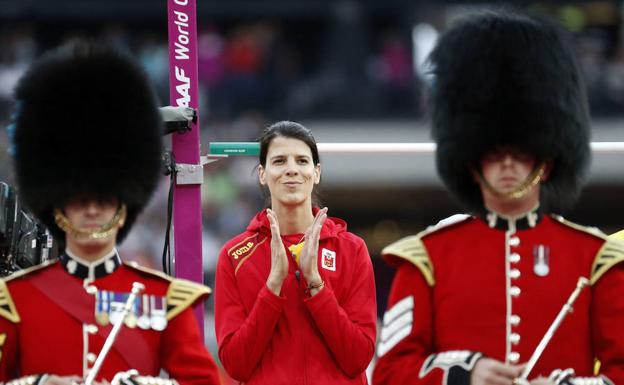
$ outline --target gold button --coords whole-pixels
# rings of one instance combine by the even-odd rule
[[[90,353],[87,354],[86,357],[88,363],[92,364],[96,361],[97,357],[96,354],[90,352]]]
[[[511,253],[510,256],[510,262],[513,263],[517,263],[519,262],[521,258],[520,254],[516,253]]]
[[[520,354],[517,352],[510,352],[508,357],[510,362],[513,364],[515,364],[519,362],[520,358]]]
[[[520,295],[521,291],[521,289],[519,287],[513,286],[510,289],[510,295],[514,297],[518,297]]]
[[[511,269],[510,272],[510,277],[513,279],[515,279],[519,278],[521,274],[520,270],[516,269]]]
[[[89,334],[96,334],[98,331],[98,327],[96,325],[90,324],[86,326],[86,329]]]
[[[520,239],[517,237],[511,237],[509,240],[509,244],[514,247],[519,246],[520,242]]]
[[[520,335],[516,333],[511,333],[509,338],[511,343],[515,345],[517,345],[520,341]]]
[[[520,316],[516,315],[511,315],[510,318],[510,322],[512,326],[518,326],[521,320]]]

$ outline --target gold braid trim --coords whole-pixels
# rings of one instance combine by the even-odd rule
[[[619,240],[624,241],[624,230],[622,230],[609,236],[609,238]]]
[[[562,224],[579,231],[592,235],[601,239],[606,240],[607,236],[603,233],[596,227],[588,227],[581,225],[575,223],[567,220],[559,215],[551,215],[551,217]]]
[[[5,280],[0,280],[0,316],[3,317],[13,323],[19,323],[21,320],[14,303]]]
[[[617,264],[624,261],[624,243],[617,240],[608,239],[604,244],[597,254],[593,263],[590,281],[592,285],[596,282],[611,268]]]
[[[207,296],[211,293],[211,289],[206,286],[191,281],[180,279],[174,279],[169,286],[166,297],[167,301],[167,320],[170,320],[176,316],[189,306],[191,306],[197,300],[202,297]]]
[[[405,237],[395,242],[386,247],[382,250],[382,255],[392,255],[404,259],[413,264],[420,270],[429,286],[433,287],[435,283],[433,272],[433,266],[427,252],[421,239],[421,234]]]
[[[429,286],[433,287],[435,285],[434,272],[434,268],[427,251],[422,240],[423,237],[448,227],[463,223],[474,218],[468,215],[457,214],[450,217],[443,219],[434,226],[430,226],[426,229],[415,235],[405,237],[385,247],[382,251],[382,255],[393,256],[404,259],[419,268]]]
[[[58,262],[57,258],[45,261],[40,264],[36,265],[23,269],[17,271],[6,277],[1,279],[7,282],[16,279],[42,269],[50,266]]]

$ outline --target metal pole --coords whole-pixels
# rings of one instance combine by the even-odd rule
[[[196,7],[195,0],[168,0],[168,11],[170,94],[170,105],[198,108],[197,44],[196,29]],[[203,282],[201,233],[202,229],[201,204],[201,184],[182,184],[177,179],[174,191],[173,222],[173,241],[175,276],[191,280],[199,283]],[[192,164],[200,164],[200,128],[198,123],[192,127],[191,131],[184,134],[172,134],[172,148],[177,163]],[[203,333],[203,303],[194,309],[200,328]]]

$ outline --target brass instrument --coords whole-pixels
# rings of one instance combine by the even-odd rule
[[[558,328],[567,314],[572,312],[573,308],[572,306],[577,299],[583,289],[591,283],[586,277],[579,277],[576,288],[572,293],[543,337],[527,363],[521,375],[513,381],[513,385],[524,385],[529,384],[528,380],[528,376]]]

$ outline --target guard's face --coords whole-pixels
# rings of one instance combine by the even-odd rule
[[[321,172],[320,165],[314,165],[311,149],[302,141],[297,139],[278,136],[271,141],[267,153],[267,158],[265,166],[259,165],[258,170],[260,184],[268,186],[271,196],[272,206],[281,205],[288,206],[299,205],[310,201],[314,185],[319,183]]]
[[[64,214],[74,227],[79,230],[92,231],[110,223],[119,208],[119,203],[117,199],[106,201],[99,201],[92,199],[75,199],[68,202],[64,208]],[[88,245],[98,246],[110,243],[114,246],[118,229],[117,229],[108,237],[100,239],[75,238],[67,234],[67,243],[74,242],[83,246]]]
[[[484,155],[480,163],[481,172],[484,179],[496,190],[505,193],[512,191],[517,188],[526,181],[536,166],[536,160],[532,155],[509,146],[502,146]]]

